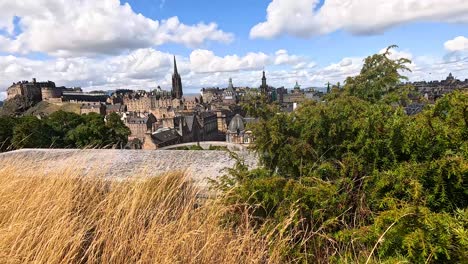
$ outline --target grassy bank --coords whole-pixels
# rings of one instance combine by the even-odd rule
[[[136,177],[127,181],[107,181],[100,177],[98,172],[85,178],[76,176],[73,170],[54,172],[35,171],[4,166],[0,171],[0,263],[195,263],[251,263],[280,262],[281,243],[288,243],[287,240],[270,241],[267,236],[255,232],[249,224],[249,214],[240,215],[245,224],[234,228],[223,225],[224,215],[231,209],[220,205],[217,201],[209,201],[202,205],[196,200],[198,190],[180,174],[176,173],[158,178],[144,179]]]

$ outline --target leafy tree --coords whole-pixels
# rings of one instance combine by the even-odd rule
[[[80,148],[108,148],[117,147],[122,148],[127,142],[128,135],[130,134],[130,130],[125,126],[118,115],[114,113],[108,116],[107,124],[102,116],[96,113],[92,113],[83,116],[84,122],[72,130],[67,133],[67,140],[75,143],[76,146]]]
[[[0,117],[0,152],[6,151],[12,148],[11,144],[13,136],[13,131],[16,123],[14,118],[8,117]]]
[[[264,231],[274,235],[285,232],[293,236],[290,249],[285,254],[286,259],[321,262],[352,261],[363,262],[375,256],[384,261],[406,261],[414,263],[442,263],[453,262],[462,263],[468,261],[468,243],[466,239],[468,224],[467,202],[468,198],[467,181],[468,177],[468,96],[467,92],[455,92],[445,97],[416,116],[407,116],[401,106],[407,91],[400,84],[400,71],[406,69],[407,60],[389,60],[387,51],[383,54],[374,55],[367,58],[360,75],[347,80],[343,90],[332,91],[325,103],[308,102],[291,114],[274,112],[273,106],[265,106],[257,101],[248,105],[261,120],[252,129],[256,140],[253,147],[258,154],[263,167],[250,171],[241,162],[215,185],[226,192],[226,203],[247,206],[254,216],[252,226],[262,223],[272,228]]]
[[[111,144],[114,146],[119,148],[123,148],[127,143],[128,139],[128,137],[131,133],[130,129],[124,124],[119,115],[115,113],[111,113],[108,117],[107,115],[107,121],[106,126],[108,129],[108,136],[109,144]]]
[[[104,118],[100,115],[96,113],[91,113],[83,116],[84,122],[72,130],[67,133],[67,140],[75,143],[78,148],[96,148],[109,147],[107,144],[108,140],[107,137],[107,133]]]
[[[347,95],[355,96],[359,98],[373,102],[380,100],[384,95],[392,92],[399,88],[399,85],[402,80],[407,80],[407,77],[402,76],[399,72],[412,71],[406,66],[412,62],[409,59],[401,58],[397,60],[393,60],[389,58],[390,53],[392,48],[398,47],[394,45],[387,48],[385,52],[381,54],[376,54],[366,58],[362,69],[361,70],[360,74],[354,77],[347,77],[344,88]]]
[[[242,108],[246,111],[248,115],[266,120],[274,116],[279,110],[279,105],[275,102],[269,103],[267,96],[263,94],[257,93],[253,93],[255,94],[250,94],[246,95],[246,98],[242,104]]]
[[[50,148],[52,144],[52,139],[54,135],[53,129],[45,122],[35,117],[21,117],[18,122],[14,129],[12,141],[12,145],[17,149],[24,148]]]
[[[47,122],[50,126],[55,132],[55,136],[53,140],[54,143],[54,147],[60,147],[64,148],[71,147],[75,147],[74,141],[67,140],[67,134],[69,133],[80,125],[84,123],[83,117],[75,113],[68,112],[62,111],[58,111],[53,113],[48,117]]]

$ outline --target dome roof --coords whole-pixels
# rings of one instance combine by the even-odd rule
[[[233,132],[234,133],[238,131],[243,131],[245,130],[244,121],[241,115],[237,114],[236,114],[229,124],[228,128],[229,132]]]
[[[300,89],[300,86],[296,80],[296,83],[294,87],[294,89]]]

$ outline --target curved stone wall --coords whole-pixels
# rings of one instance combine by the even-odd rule
[[[30,171],[45,170],[70,171],[86,175],[92,170],[93,175],[102,174],[108,177],[125,178],[136,176],[145,177],[157,176],[167,172],[184,171],[188,177],[190,177],[201,186],[206,186],[207,182],[207,178],[215,178],[224,174],[223,170],[234,166],[235,162],[227,151],[194,151],[172,150],[77,150],[51,149],[25,149],[16,151],[0,154],[0,164],[10,164],[18,168],[18,170],[24,169]],[[253,168],[257,167],[257,159],[252,153],[246,152],[237,152],[241,157],[245,159],[249,167]]]

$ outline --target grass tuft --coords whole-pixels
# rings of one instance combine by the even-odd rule
[[[248,222],[252,221],[246,211],[242,218],[245,223],[235,227],[227,227],[222,223],[230,209],[215,199],[202,202],[197,198],[200,191],[181,173],[172,173],[160,177],[144,178],[139,175],[127,180],[107,180],[98,172],[90,172],[85,177],[71,168],[66,171],[52,171],[23,168],[7,165],[0,169],[0,263],[198,263],[280,263],[281,250],[279,246],[284,240],[277,243],[256,232]]]

